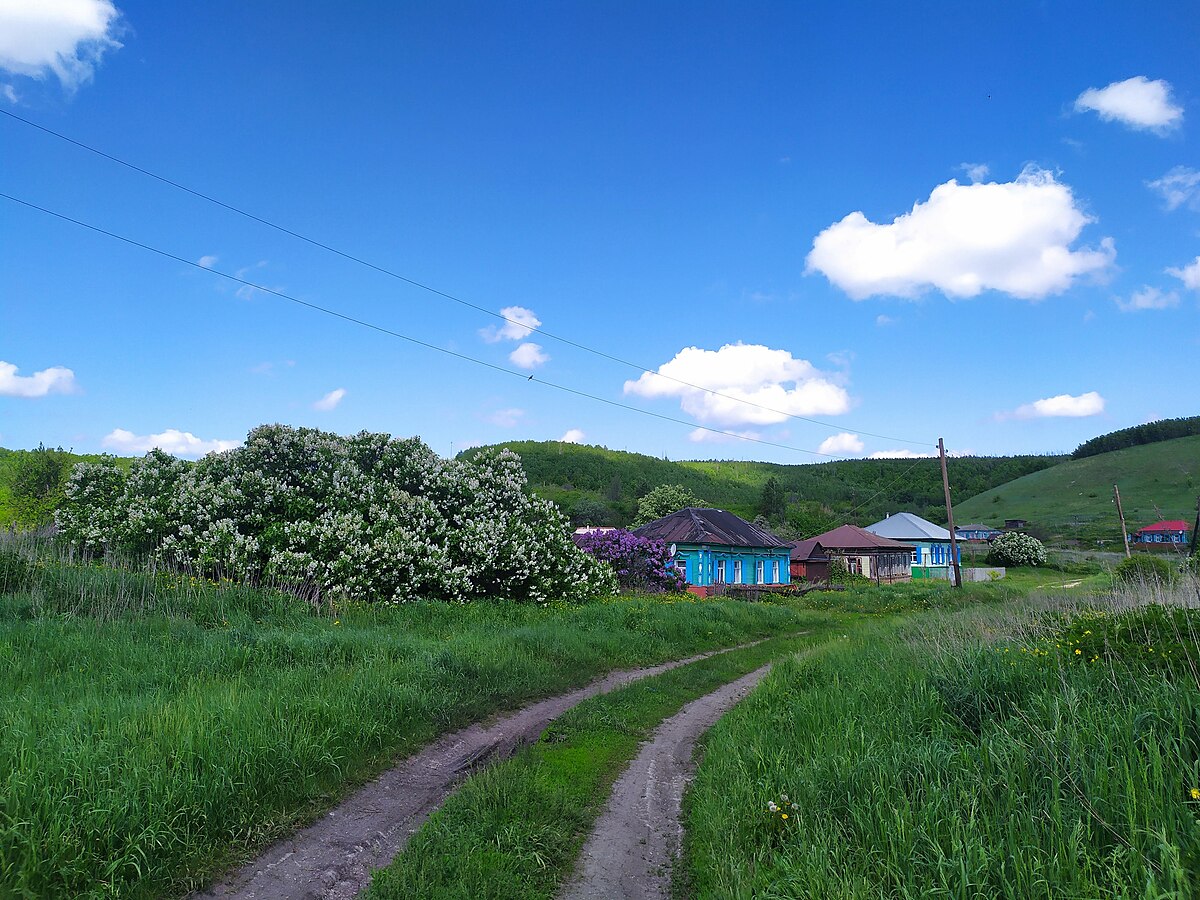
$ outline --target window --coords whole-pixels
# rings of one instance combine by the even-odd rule
[[[765,580],[764,574],[765,566],[765,561],[760,559],[756,561],[755,574],[755,584],[763,584]]]
[[[739,559],[733,561],[733,583],[738,584],[742,583],[742,561]]]
[[[715,573],[716,577],[715,580],[717,584],[724,584],[726,581],[725,561],[719,561],[715,563]]]
[[[912,565],[920,565],[920,548],[914,548],[912,555]]]
[[[687,579],[687,563],[685,559],[678,558],[673,561],[673,566],[682,578],[686,581]]]
[[[774,560],[772,563],[772,574],[771,583],[780,584],[780,564],[778,560]]]

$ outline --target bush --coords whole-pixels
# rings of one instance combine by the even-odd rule
[[[586,553],[612,566],[621,589],[657,593],[667,591],[679,592],[686,589],[687,583],[681,574],[671,565],[666,542],[639,537],[626,530],[616,529],[610,531],[585,533],[576,538],[577,545]]]
[[[1178,570],[1166,558],[1140,553],[1125,559],[1116,566],[1113,573],[1117,581],[1127,583],[1168,584],[1174,580]]]
[[[1014,532],[1001,535],[992,541],[987,559],[988,565],[1001,566],[1040,566],[1047,562],[1047,553],[1042,543],[1030,535]]]
[[[33,568],[27,557],[14,548],[7,546],[0,546],[0,594],[17,593],[27,588],[33,580]]]

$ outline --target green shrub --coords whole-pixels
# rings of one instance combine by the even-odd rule
[[[3,546],[0,550],[0,594],[16,593],[27,588],[33,580],[33,567],[29,560],[17,550],[11,547]]]
[[[1148,554],[1136,554],[1120,562],[1114,570],[1114,578],[1119,582],[1129,583],[1168,584],[1173,581],[1176,575],[1176,568],[1166,559]]]
[[[1047,556],[1045,548],[1039,540],[1027,534],[1014,532],[1001,535],[992,541],[987,560],[989,565],[1002,566],[1039,566],[1046,564]]]

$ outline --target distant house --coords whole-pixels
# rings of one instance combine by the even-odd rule
[[[1004,530],[1011,530],[1025,528],[1027,524],[1027,520],[1018,518],[1013,519],[1005,519]]]
[[[694,593],[704,596],[720,590],[718,586],[728,584],[790,584],[790,548],[777,537],[731,513],[717,509],[688,507],[635,529],[634,535],[663,541],[674,548],[674,562]]]
[[[877,535],[857,526],[846,524],[815,537],[832,559],[839,558],[844,561],[849,572],[863,575],[879,583],[892,583],[911,579],[911,559],[915,548],[911,545]]]
[[[1164,520],[1137,530],[1132,537],[1133,543],[1150,544],[1184,544],[1189,542],[1190,538],[1191,525],[1185,520]]]
[[[574,535],[584,535],[596,533],[604,533],[617,530],[615,527],[603,526],[595,526],[588,525],[577,527],[574,531]]]
[[[989,542],[1004,532],[1000,530],[983,524],[969,524],[955,527],[955,535],[958,540],[978,542]]]
[[[868,532],[905,543],[913,547],[910,564],[912,577],[916,579],[938,578],[948,580],[951,576],[951,568],[953,563],[950,531],[911,513],[901,511],[865,528]]]
[[[816,538],[790,542],[790,574],[792,583],[803,580],[814,583],[829,581],[829,572],[830,558],[828,553]]]

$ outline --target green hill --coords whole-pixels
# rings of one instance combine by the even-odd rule
[[[658,484],[680,483],[707,502],[747,518],[755,517],[766,481],[774,476],[788,497],[788,519],[796,531],[815,533],[846,521],[867,525],[892,511],[909,510],[937,522],[945,521],[940,469],[937,459],[844,460],[825,463],[791,465],[738,461],[706,461],[678,462],[601,447],[550,442],[521,441],[502,444],[521,456],[533,490],[555,502],[580,522],[624,525],[634,518],[637,499]],[[1045,456],[967,457],[951,459],[949,466],[954,497],[968,497],[1058,462],[1063,457]],[[474,448],[461,454],[470,457],[483,448]]]
[[[18,468],[22,461],[39,451],[15,450],[0,448],[0,527],[5,527],[16,523],[18,516],[12,492]],[[67,463],[63,474],[65,479],[76,462],[95,462],[105,459],[116,459],[120,465],[129,465],[133,458],[121,457],[113,457],[101,454],[76,454],[64,451]]]
[[[1113,497],[1113,485],[1118,484],[1129,531],[1162,519],[1193,520],[1200,487],[1200,436],[1191,436],[1070,460],[993,488],[955,504],[955,522],[1000,525],[1006,519],[1021,518],[1029,521],[1031,531],[1057,544],[1088,546],[1121,544],[1121,532]]]

